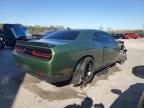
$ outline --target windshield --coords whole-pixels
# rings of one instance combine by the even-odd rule
[[[46,39],[50,39],[63,40],[75,40],[79,34],[79,31],[56,31],[54,32],[49,34],[44,38]]]
[[[22,26],[13,26],[13,29],[17,37],[24,36],[30,36],[31,35],[26,27]]]

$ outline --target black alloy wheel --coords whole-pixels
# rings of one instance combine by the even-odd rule
[[[90,82],[93,78],[94,74],[94,62],[93,58],[89,57],[87,57],[83,59],[77,64],[74,74],[73,73],[72,83],[77,86],[77,85],[81,85],[82,83],[86,83],[85,84]]]

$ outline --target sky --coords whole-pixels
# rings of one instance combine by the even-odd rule
[[[100,28],[109,29],[140,29],[144,28],[144,0],[0,0],[0,23],[20,23],[24,25],[40,25],[44,26],[55,25],[73,28],[83,28],[96,29]]]

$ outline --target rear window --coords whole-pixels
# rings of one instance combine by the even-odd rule
[[[79,31],[57,31],[55,32],[54,32],[50,34],[49,34],[44,38],[47,39],[51,39],[64,40],[75,40],[79,34]]]
[[[13,26],[13,29],[16,34],[17,37],[25,36],[29,36],[30,34],[27,28],[23,26],[21,26],[15,25],[17,26]]]

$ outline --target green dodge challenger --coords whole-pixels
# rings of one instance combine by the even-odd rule
[[[72,84],[79,84],[83,82],[83,81],[87,82],[91,81],[93,77],[95,72],[99,72],[98,71],[109,67],[117,63],[123,64],[125,62],[126,58],[126,50],[124,46],[124,43],[120,41],[116,41],[107,33],[102,31],[96,30],[87,29],[81,30],[77,29],[75,30],[58,30],[49,34],[45,37],[39,40],[33,40],[25,42],[24,41],[18,42],[16,44],[15,49],[13,53],[14,59],[17,65],[21,70],[37,77],[50,83],[55,83],[68,80],[71,79]]]

